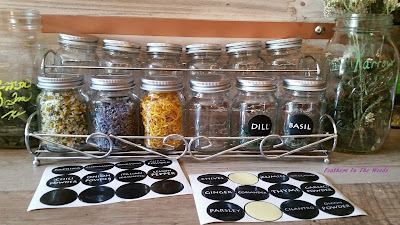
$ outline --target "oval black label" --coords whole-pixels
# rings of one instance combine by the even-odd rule
[[[330,196],[334,194],[335,194],[335,190],[330,186],[326,184],[320,183],[305,183],[301,185],[301,189],[305,192],[312,195],[317,196]]]
[[[250,200],[256,200],[254,201],[264,200],[268,198],[269,196],[269,192],[264,189],[256,186],[244,185],[245,186],[240,186],[235,189],[236,194],[237,194],[241,197]]]
[[[281,183],[270,186],[268,190],[270,194],[276,197],[286,199],[295,199],[301,197],[303,193],[300,188],[297,187],[289,184],[279,184]]]
[[[146,178],[147,176],[146,172],[139,170],[124,170],[126,171],[122,171],[116,174],[115,178],[120,181],[123,182],[135,182],[140,181]]]
[[[100,164],[94,164],[85,166],[84,169],[88,171],[95,172],[99,172],[108,170],[114,167],[114,164],[108,163],[102,163]]]
[[[114,175],[110,173],[104,172],[99,172],[97,173],[92,173],[87,175],[82,178],[82,183],[91,186],[97,186],[106,184],[112,182],[114,179]]]
[[[172,178],[176,176],[177,176],[177,171],[173,170],[175,169],[167,168],[155,168],[148,171],[148,176],[154,179],[167,179]]]
[[[243,209],[239,206],[233,203],[227,202],[214,202],[207,207],[207,212],[211,217],[224,221],[237,221],[241,219],[245,216],[245,213]]]
[[[95,186],[97,187],[92,187],[87,189],[83,191],[79,194],[79,200],[86,203],[99,203],[104,202],[112,198],[115,194],[114,190],[112,188],[105,186]]]
[[[121,198],[128,199],[136,199],[144,196],[150,192],[150,188],[148,185],[140,183],[130,183],[120,186],[116,191],[116,195]]]
[[[162,167],[167,166],[172,164],[172,161],[168,159],[151,159],[153,160],[149,160],[145,161],[145,164],[152,167]]]
[[[270,134],[272,129],[272,122],[270,118],[268,116],[264,115],[257,115],[250,119],[247,125],[247,131],[250,136],[266,136]]]
[[[46,185],[49,187],[56,188],[63,188],[70,187],[76,185],[80,182],[80,177],[75,175],[64,175],[60,176],[54,177],[47,181]]]
[[[46,193],[40,198],[40,202],[47,205],[56,206],[68,204],[74,202],[77,198],[78,196],[76,192],[72,190],[68,189],[55,189],[57,190],[53,190]]]
[[[289,177],[299,181],[304,181],[309,182],[316,181],[320,178],[316,175],[311,173],[301,172],[292,172],[288,173],[288,175]]]
[[[263,172],[258,175],[258,178],[266,182],[273,183],[280,183],[285,182],[289,180],[289,177],[286,175],[281,173],[269,172]]]
[[[206,175],[202,175],[197,178],[198,181],[204,184],[213,185],[217,185],[226,183],[228,181],[228,177],[224,175],[220,174],[204,174]]]
[[[312,134],[313,128],[313,122],[311,118],[305,115],[304,115],[298,114],[300,115],[296,115],[290,116],[285,127],[286,131],[285,133],[291,135],[305,135]]]
[[[235,192],[230,188],[223,186],[208,186],[202,190],[202,195],[206,198],[213,200],[229,200],[234,198],[235,196]]]
[[[129,161],[125,162],[120,162],[115,165],[117,168],[124,169],[135,169],[140,167],[144,165],[144,162],[140,161]]]
[[[56,174],[69,174],[77,172],[83,169],[83,166],[62,166],[64,167],[59,167],[52,169],[52,172]]]
[[[318,208],[325,212],[329,214],[340,216],[345,216],[349,215],[355,211],[354,207],[348,202],[342,199],[331,197],[323,197],[325,198],[321,198],[316,201],[316,206],[317,204]]]
[[[318,216],[319,212],[318,208],[314,205],[308,202],[303,201],[299,200],[290,200],[283,202],[280,207],[281,210],[286,214],[299,219],[312,219]]]
[[[177,181],[173,180],[163,180],[156,182],[151,185],[151,190],[159,194],[174,194],[178,193],[183,190],[184,186],[183,184]]]

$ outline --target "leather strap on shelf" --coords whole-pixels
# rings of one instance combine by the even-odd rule
[[[300,37],[304,39],[329,39],[333,34],[333,30],[334,24],[328,23],[283,22],[264,22],[242,21],[224,21],[202,20],[175,19],[155,18],[117,17],[85,16],[44,15],[43,15],[42,16],[43,33],[75,32],[97,34],[112,34],[133,35],[156,36],[204,37],[248,38],[279,38]],[[322,35],[317,35],[314,30],[317,25],[321,25],[325,27],[325,31]]]

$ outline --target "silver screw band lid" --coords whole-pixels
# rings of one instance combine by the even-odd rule
[[[187,54],[200,53],[208,53],[206,52],[213,53],[220,53],[222,48],[222,46],[218,44],[192,44],[186,46],[187,52]]]
[[[230,89],[231,85],[230,79],[224,75],[220,74],[209,74],[205,75],[199,75],[191,79],[190,80],[190,89],[197,92],[210,93],[222,92],[227,91]]]
[[[99,39],[98,37],[92,35],[76,33],[67,33],[69,34],[64,33],[60,33],[59,36],[59,43],[64,44],[79,45],[96,46],[97,46]]]
[[[114,91],[125,90],[132,89],[135,85],[134,81],[134,77],[128,75],[124,76],[120,75],[97,75],[91,77],[91,86],[90,88],[95,90]]]
[[[71,74],[59,73],[49,73],[38,77],[38,87],[44,89],[66,89],[77,88],[83,86],[84,82],[84,76],[82,75]]]
[[[147,46],[147,52],[152,53],[157,53],[159,52],[177,54],[181,54],[182,52],[182,46],[177,44],[167,43],[149,43],[145,46]]]
[[[140,52],[141,46],[141,45],[136,43],[125,41],[108,39],[104,39],[103,42],[104,46],[103,49],[108,50],[112,50],[130,52]]]
[[[277,82],[273,78],[261,77],[238,77],[237,80],[237,88],[240,90],[252,92],[264,92],[273,91],[277,89]]]
[[[227,53],[242,51],[248,51],[261,50],[262,46],[262,45],[261,41],[247,41],[245,42],[240,42],[230,43],[226,45]]]
[[[165,92],[176,91],[183,89],[183,85],[182,82],[177,76],[169,75],[157,74],[159,75],[152,75],[146,76],[141,78],[141,89],[149,91]]]
[[[326,89],[326,82],[322,80],[308,79],[291,79],[285,78],[283,82],[283,86],[284,88],[289,90],[304,91],[322,91]]]
[[[302,46],[302,38],[289,38],[285,39],[279,39],[267,41],[265,42],[267,50],[271,50],[284,49],[300,49]]]

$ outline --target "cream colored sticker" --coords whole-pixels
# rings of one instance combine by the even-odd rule
[[[257,183],[258,181],[258,177],[252,174],[248,173],[239,172],[237,173],[232,173],[228,176],[230,180],[236,183],[243,185],[253,185]]]
[[[277,220],[282,217],[282,211],[276,206],[267,202],[255,201],[256,202],[251,202],[245,205],[245,212],[250,216],[256,219],[263,221],[273,221]]]

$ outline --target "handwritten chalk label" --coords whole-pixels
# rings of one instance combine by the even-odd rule
[[[235,189],[235,192],[241,197],[248,200],[256,200],[254,201],[264,200],[268,198],[269,196],[269,192],[264,189],[260,187],[247,185],[243,185],[245,186],[240,186]]]
[[[268,190],[270,194],[276,197],[286,199],[295,199],[301,197],[303,193],[299,188],[293,185],[287,184],[277,184],[270,186]]]
[[[280,183],[285,182],[289,180],[289,177],[286,175],[281,173],[267,172],[262,172],[264,173],[260,173],[258,176],[259,179],[265,181],[265,182],[274,183]]]
[[[294,115],[289,117],[288,121],[287,121],[285,129],[286,129],[286,134],[293,135],[305,135],[312,134],[313,128],[313,122],[311,118],[305,115],[299,114],[298,115]]]
[[[114,179],[114,175],[110,173],[104,172],[99,172],[97,173],[92,173],[87,175],[82,178],[82,183],[91,186],[97,186],[106,184],[112,182]]]
[[[54,177],[47,181],[46,184],[48,187],[57,188],[62,188],[71,187],[78,184],[80,181],[80,177],[75,175],[64,175],[60,176]]]
[[[257,115],[250,119],[248,123],[247,131],[250,136],[266,136],[270,134],[272,129],[272,124],[271,120],[268,116],[262,115]]]
[[[0,115],[0,118],[10,120],[18,118],[22,115],[26,114],[26,110],[24,110],[17,104],[21,103],[24,104],[32,99],[32,93],[29,91],[23,89],[29,89],[32,85],[32,83],[28,78],[24,81],[19,81],[21,82],[16,81],[4,82],[0,79],[0,108],[3,108],[3,114]],[[19,107],[15,107],[16,104]]]
[[[235,196],[235,192],[230,188],[223,186],[208,186],[202,190],[202,195],[206,198],[213,200],[229,200],[234,198]]]
[[[169,168],[155,168],[148,171],[148,176],[154,179],[169,179],[174,177],[177,176],[178,172],[173,169]]]
[[[83,169],[83,166],[62,166],[64,167],[59,167],[52,169],[52,172],[56,174],[69,174],[77,172]]]
[[[139,170],[127,170],[120,172],[116,174],[115,178],[120,181],[123,182],[135,182],[140,181],[146,178],[147,176],[146,172]]]
[[[318,208],[325,212],[329,214],[340,216],[345,216],[349,215],[354,212],[354,207],[348,202],[342,199],[331,197],[323,197],[325,198],[321,198],[316,201],[316,206],[317,204]]]
[[[321,183],[317,183],[311,182],[313,183],[305,183],[301,185],[301,190],[311,195],[318,196],[330,196],[334,194],[335,194],[335,190],[330,186],[326,184]]]
[[[197,178],[198,181],[204,184],[213,185],[217,185],[226,183],[228,181],[228,177],[224,176],[226,175],[218,174],[204,174],[206,175],[202,175]]]
[[[245,216],[245,213],[243,209],[239,206],[233,203],[227,202],[214,202],[207,207],[207,212],[211,217],[224,221],[237,221],[241,219]]]
[[[318,216],[319,212],[318,208],[314,205],[308,202],[299,200],[290,200],[283,202],[280,207],[281,210],[286,214],[293,217],[300,219],[312,219]]]

